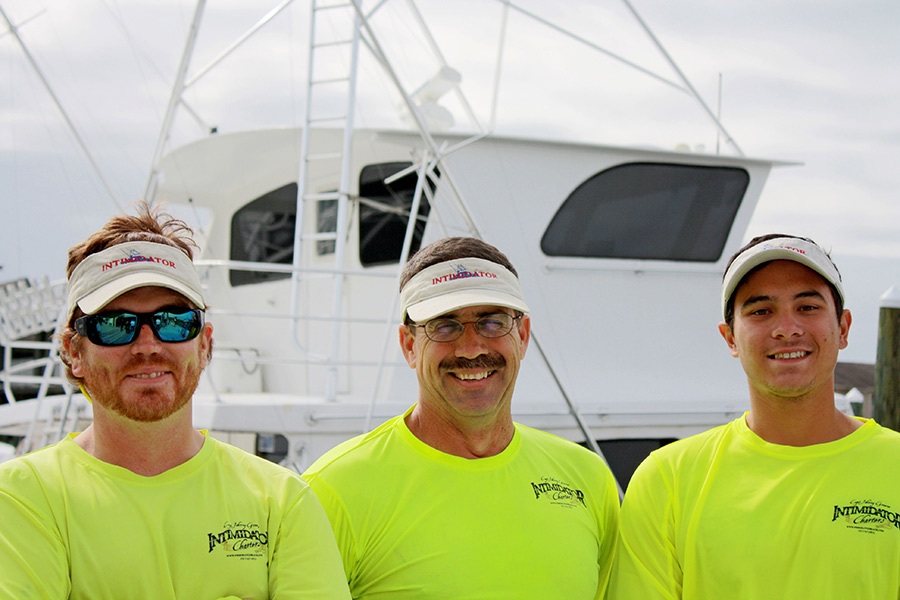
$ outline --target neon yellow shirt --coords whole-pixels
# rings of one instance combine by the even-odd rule
[[[328,452],[304,473],[330,517],[342,555],[353,598],[452,600],[506,599],[581,600],[601,598],[606,588],[614,550],[619,502],[611,472],[597,455],[564,439],[517,424],[512,442],[500,455],[471,460],[442,453],[418,440],[407,428],[403,416],[392,419],[369,434],[347,441]]]
[[[843,600],[854,598],[897,600],[900,589],[900,457],[900,436],[870,420],[850,435],[834,442],[804,447],[791,447],[767,443],[748,428],[744,416],[729,424],[656,450],[636,470],[623,501],[618,555],[609,598],[712,600],[750,599]]]
[[[33,599],[155,599],[214,600],[225,597],[250,598],[347,599],[349,594],[334,539],[324,512],[308,486],[292,472],[207,436],[200,452],[185,463],[154,477],[143,477],[90,456],[74,442],[75,433],[59,443],[23,457],[0,464],[0,598]]]

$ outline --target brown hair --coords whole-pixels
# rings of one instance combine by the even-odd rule
[[[136,204],[137,214],[133,216],[125,214],[114,216],[99,230],[91,235],[85,240],[71,247],[68,252],[67,277],[70,277],[75,268],[87,257],[116,245],[128,242],[143,241],[168,245],[179,249],[192,259],[196,244],[193,240],[193,232],[185,222],[162,211],[159,206],[152,208],[144,201],[140,201]]]
[[[422,248],[409,258],[401,273],[399,289],[401,290],[411,278],[421,271],[435,264],[451,260],[465,258],[481,258],[501,265],[518,277],[517,272],[505,254],[495,247],[479,239],[470,237],[447,237]]]

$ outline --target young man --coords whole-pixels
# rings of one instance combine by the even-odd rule
[[[892,474],[900,459],[900,436],[870,420],[848,417],[834,407],[834,372],[839,350],[846,346],[852,316],[843,308],[844,296],[839,272],[826,253],[809,239],[779,234],[755,238],[732,258],[724,277],[722,299],[724,322],[718,326],[733,356],[740,359],[750,387],[750,411],[734,422],[657,450],[644,461],[632,478],[623,503],[618,557],[611,586],[611,598],[672,599],[790,599],[843,600],[849,598],[896,599],[900,593],[900,479]]]
[[[601,598],[606,590],[617,528],[618,499],[614,478],[600,457],[569,441],[514,423],[510,412],[514,386],[529,341],[530,321],[514,267],[499,250],[474,238],[446,238],[424,248],[411,258],[401,277],[401,302],[404,322],[399,331],[402,352],[419,380],[418,404],[372,432],[339,445],[314,463],[304,475],[323,503],[334,529],[353,597],[433,600],[466,598],[572,600]]]
[[[68,327],[59,335],[68,376],[93,401],[93,422],[82,434],[72,434],[57,444],[0,465],[0,598],[126,598],[185,599],[350,598],[339,556],[326,516],[310,488],[294,473],[207,436],[192,427],[191,399],[212,350],[212,326],[205,321],[206,300],[192,260],[191,231],[180,221],[154,214],[142,203],[137,216],[118,216],[68,253]]]

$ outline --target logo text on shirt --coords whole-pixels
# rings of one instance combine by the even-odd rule
[[[841,518],[848,529],[854,529],[868,533],[880,533],[893,528],[900,530],[900,515],[888,505],[876,500],[865,499],[863,500],[853,500],[844,506],[834,505],[832,523]]]
[[[268,542],[268,533],[261,530],[258,524],[241,521],[228,521],[223,526],[221,531],[208,533],[209,552],[219,549],[224,552],[227,557],[234,557],[244,560],[251,560],[262,558],[266,553],[265,548]]]
[[[552,504],[565,505],[571,507],[577,506],[580,502],[581,506],[585,506],[584,494],[582,490],[575,488],[569,484],[552,477],[541,477],[539,482],[531,482],[532,491],[534,492],[536,500],[545,499],[549,500]]]

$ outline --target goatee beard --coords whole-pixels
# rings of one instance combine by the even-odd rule
[[[99,373],[85,373],[84,381],[95,403],[132,421],[150,423],[161,421],[171,416],[183,408],[189,403],[198,384],[202,369],[196,362],[185,366],[180,370],[173,365],[165,365],[154,362],[135,360],[126,367],[131,369],[148,364],[159,366],[160,370],[170,372],[176,381],[176,387],[171,396],[166,390],[148,388],[131,395],[131,400],[126,400],[118,387],[98,381]]]

